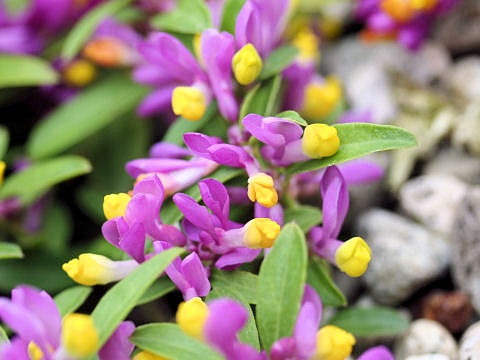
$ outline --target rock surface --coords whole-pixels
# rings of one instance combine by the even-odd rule
[[[461,202],[456,214],[452,232],[452,237],[454,240],[452,244],[453,255],[452,264],[452,270],[454,279],[459,288],[471,296],[473,306],[477,312],[480,312],[480,209],[480,187],[475,187],[470,189],[468,193]]]
[[[480,360],[480,322],[476,322],[467,329],[463,335],[460,341],[459,354],[459,360]]]
[[[397,360],[406,359],[410,356],[426,355],[427,354],[433,356],[433,354],[446,356],[449,360],[458,360],[458,348],[454,338],[445,328],[435,321],[424,319],[419,319],[413,322],[412,322],[406,334],[400,338],[395,347],[395,356]],[[437,359],[435,358],[425,358],[428,359]]]
[[[447,356],[442,354],[423,354],[425,355],[420,355],[410,356],[404,360],[449,360],[451,359]]]
[[[400,191],[400,205],[408,214],[422,223],[432,230],[439,232],[447,236],[450,235],[458,207],[461,201],[467,192],[467,185],[456,178],[448,175],[425,175],[419,177],[413,178],[403,185]]]
[[[424,174],[448,174],[454,176],[463,181],[469,184],[480,184],[480,162],[478,158],[470,155],[463,151],[453,148],[446,148],[448,149],[441,150],[433,159],[429,161],[424,170]]]
[[[372,252],[372,260],[366,273],[362,278],[366,283],[376,301],[386,304],[395,304],[407,298],[419,287],[441,274],[446,268],[449,262],[451,249],[449,243],[443,237],[428,230],[424,227],[394,213],[379,209],[372,209],[361,216],[358,221],[357,233],[365,239],[371,248]]]

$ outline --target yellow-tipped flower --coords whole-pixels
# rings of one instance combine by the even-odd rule
[[[179,86],[174,89],[172,96],[172,106],[173,112],[177,115],[181,116],[188,120],[193,121],[197,121],[202,118],[206,110],[207,105],[205,97],[201,90],[195,87]]]
[[[360,237],[354,237],[342,244],[336,251],[335,258],[337,265],[342,271],[352,277],[358,277],[364,274],[368,267],[368,265],[371,259],[371,250],[366,242]]]
[[[131,196],[125,193],[121,193],[117,194],[112,194],[104,196],[103,209],[105,217],[109,220],[114,218],[125,215],[125,211],[128,204],[131,199]]]
[[[248,195],[249,199],[253,202],[258,201],[262,206],[270,208],[276,205],[278,201],[278,195],[276,190],[274,186],[274,182],[272,177],[264,173],[258,173],[248,179]]]
[[[63,77],[66,83],[73,86],[82,87],[92,82],[96,76],[97,72],[95,66],[90,62],[86,60],[81,59],[73,62],[64,69],[63,73]]]
[[[31,341],[30,341],[28,345],[28,354],[31,360],[42,360],[42,359],[44,355],[43,351],[40,348],[35,342]]]
[[[381,9],[390,16],[397,21],[402,22],[406,22],[410,20],[415,14],[415,10],[412,5],[410,1],[400,0],[382,0],[380,4]]]
[[[169,360],[169,359],[146,351],[142,351],[136,355],[133,359],[134,360]]]
[[[305,128],[302,140],[302,149],[304,154],[312,158],[320,158],[334,155],[338,151],[340,144],[340,140],[337,133],[337,128],[323,124],[318,123],[309,125]]]
[[[104,256],[90,253],[80,254],[79,259],[73,259],[63,265],[62,268],[67,274],[71,278],[78,283],[89,286],[101,284],[105,284],[117,280],[117,275],[114,270],[116,263]]]
[[[304,93],[304,101],[301,113],[305,118],[313,120],[329,115],[342,97],[342,90],[340,82],[336,77],[328,77],[324,84],[312,83],[306,86]]]
[[[243,85],[247,85],[253,82],[257,78],[260,73],[262,69],[263,63],[261,58],[255,48],[252,44],[248,43],[239,50],[234,56],[232,60],[232,67],[235,77],[239,83]]]
[[[85,357],[94,353],[98,345],[99,338],[98,337],[98,333],[95,327],[91,316],[83,314],[74,313],[66,316],[63,321],[62,328],[62,344],[70,355],[78,357]]]
[[[176,315],[176,321],[179,326],[183,331],[189,335],[198,339],[203,339],[203,331],[205,323],[209,314],[209,310],[207,305],[198,297],[195,297],[190,300],[180,303]]]
[[[353,335],[333,325],[328,325],[321,328],[317,333],[317,349],[314,358],[316,360],[344,360],[351,354],[353,345],[355,344],[355,339]]]
[[[278,236],[280,232],[281,228],[279,224],[272,220],[268,218],[256,218],[249,221],[246,225],[246,232],[244,238],[244,243],[246,247],[253,249],[268,248],[272,247],[274,242]]]
[[[4,177],[4,173],[6,168],[6,166],[5,162],[1,161],[0,162],[0,186],[2,185]]]
[[[438,1],[439,0],[410,0],[410,5],[411,3],[412,8],[418,11],[426,11],[431,10],[437,5]]]
[[[313,32],[309,27],[305,27],[297,33],[293,40],[292,39],[292,43],[299,51],[299,58],[301,62],[318,61],[320,53],[318,48],[320,43],[319,39]]]

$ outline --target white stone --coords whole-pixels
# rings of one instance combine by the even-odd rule
[[[407,298],[419,287],[440,275],[446,268],[449,263],[451,249],[448,241],[443,237],[410,220],[391,212],[379,209],[372,209],[361,216],[358,221],[357,234],[365,239],[372,251],[372,258],[367,271],[362,278],[366,283],[376,301],[386,304],[395,304]]]
[[[476,56],[471,56],[469,57],[464,57],[453,65],[443,76],[442,81],[447,87],[468,99],[473,99],[480,98],[480,57]]]
[[[466,184],[451,175],[426,175],[414,178],[403,185],[400,191],[400,205],[407,213],[431,229],[439,232],[447,236],[450,235],[457,209],[468,188]]]
[[[406,334],[399,339],[395,347],[395,355],[398,360],[406,359],[410,356],[432,354],[440,354],[445,356],[450,360],[458,360],[458,348],[454,338],[441,324],[432,320],[423,319],[419,319],[413,322],[412,322]]]
[[[441,354],[423,354],[425,355],[420,355],[410,356],[406,359],[404,360],[451,360],[448,356]]]
[[[480,322],[477,322],[467,328],[460,341],[459,354],[459,360],[480,360]]]
[[[424,174],[448,174],[454,176],[463,181],[469,184],[480,184],[480,162],[477,157],[472,156],[461,150],[453,148],[448,148],[441,151],[431,160],[428,163],[424,170]]]

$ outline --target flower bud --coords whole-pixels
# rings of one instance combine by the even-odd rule
[[[98,345],[99,340],[98,337],[98,333],[94,325],[93,320],[89,315],[74,313],[66,316],[63,321],[62,330],[62,344],[69,354],[76,357],[85,357],[94,353]]]
[[[302,149],[304,154],[312,158],[320,158],[334,155],[338,151],[340,144],[340,140],[337,134],[337,128],[323,124],[318,123],[309,125],[305,128],[302,140]]]
[[[246,229],[246,232],[243,240],[246,247],[253,249],[266,248],[272,247],[274,242],[278,236],[280,232],[281,228],[279,224],[272,220],[268,218],[256,218],[251,220],[245,225]]]
[[[209,310],[207,305],[198,297],[195,297],[187,301],[180,303],[176,315],[176,321],[179,326],[183,331],[189,335],[198,339],[203,339],[203,331],[205,323],[209,314]]]
[[[121,193],[117,194],[112,194],[104,196],[103,209],[105,217],[109,220],[114,218],[125,215],[125,211],[128,204],[131,199],[131,196],[125,193]]]
[[[88,61],[84,60],[76,60],[67,66],[63,71],[63,77],[66,83],[73,86],[82,87],[87,85],[93,81],[96,76],[96,69],[93,64]]]
[[[234,56],[232,60],[232,67],[235,77],[239,83],[243,85],[247,85],[253,82],[257,78],[261,71],[263,65],[262,60],[259,55],[255,48],[252,44],[248,43],[239,50]]]
[[[0,186],[2,185],[4,177],[4,174],[6,166],[5,162],[1,161],[0,162]]]
[[[309,27],[305,27],[305,28],[298,32],[295,37],[292,41],[292,43],[299,51],[299,60],[302,62],[316,62],[319,58],[319,48],[318,50],[319,43],[319,39],[313,32]]]
[[[92,40],[87,43],[82,52],[83,57],[99,65],[106,67],[115,67],[128,64],[128,51],[123,43],[115,38],[106,37]]]
[[[172,106],[173,112],[177,115],[181,116],[188,120],[193,121],[197,121],[202,118],[206,110],[207,105],[205,97],[201,90],[195,87],[179,86],[174,89],[172,96]]]
[[[28,349],[27,349],[29,357],[32,360],[42,360],[44,355],[43,351],[40,348],[35,342],[31,341],[30,341],[28,345]]]
[[[167,358],[154,354],[150,352],[144,351],[142,351],[138,353],[132,360],[168,360]]]
[[[342,329],[332,325],[328,325],[321,328],[317,333],[317,347],[314,359],[319,360],[344,360],[351,354],[353,345],[355,344],[355,339],[353,335],[347,332]]]
[[[438,4],[438,0],[410,0],[410,4],[413,9],[419,11],[427,11],[431,10]]]
[[[352,277],[357,277],[362,275],[367,270],[371,257],[371,250],[366,242],[361,237],[354,237],[342,244],[336,251],[335,258],[337,266],[345,273]]]
[[[415,11],[410,1],[400,0],[382,0],[380,4],[381,9],[390,16],[394,19],[399,22],[406,22],[412,19],[415,14]]]
[[[249,199],[253,202],[258,201],[262,206],[270,208],[276,205],[278,201],[278,195],[276,190],[274,186],[274,182],[271,176],[264,173],[258,173],[248,179],[248,195]]]
[[[320,84],[313,82],[307,85],[305,89],[303,109],[302,107],[301,113],[305,118],[313,120],[329,115],[342,97],[342,89],[339,80],[333,77],[328,77],[324,83]]]

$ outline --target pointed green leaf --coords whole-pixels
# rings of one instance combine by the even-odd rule
[[[85,301],[88,297],[92,291],[92,287],[80,286],[74,286],[62,291],[54,297],[54,300],[60,313],[62,317],[77,310]]]
[[[119,324],[130,312],[135,306],[141,297],[172,261],[183,252],[183,249],[177,248],[172,248],[155,256],[142,264],[131,273],[124,279],[112,287],[101,299],[92,313],[92,317],[99,334],[99,342],[98,347],[101,347],[114,331]]]
[[[371,307],[352,307],[338,312],[330,319],[329,324],[335,325],[351,333],[356,336],[383,336],[399,334],[407,330],[409,323],[405,316],[393,309],[381,306],[373,306]]]
[[[8,337],[5,331],[1,326],[0,328],[0,346],[3,343],[8,343],[9,341]]]
[[[323,260],[317,257],[311,257],[309,261],[307,273],[307,283],[313,287],[317,292],[321,299],[323,304],[334,307],[343,306],[347,304],[347,301],[344,295],[330,277],[327,267]]]
[[[240,110],[240,120],[246,115],[252,113],[258,114],[264,116],[271,116],[275,113],[278,106],[278,102],[282,79],[280,75],[274,77],[265,81],[258,87],[253,88],[246,96]]]
[[[0,242],[0,259],[23,258],[22,257],[24,256],[22,250],[19,245],[12,243],[4,242]]]
[[[190,34],[195,34],[200,33],[208,28],[212,27],[210,12],[205,2],[201,0],[179,0],[175,9],[169,12],[160,13],[152,18],[151,22],[151,26],[159,30]]]
[[[80,51],[86,42],[95,31],[99,24],[105,19],[113,15],[128,5],[128,4],[134,0],[113,0],[100,4],[85,14],[76,24],[66,37],[61,52],[61,57],[66,60],[72,60]]]
[[[180,220],[184,216],[172,201],[170,200],[162,206],[161,213],[161,217],[163,222],[167,224],[174,224]],[[215,172],[207,177],[210,178],[215,179],[223,183],[241,174],[242,170],[235,168],[220,166]],[[200,201],[201,197],[199,189],[197,183],[190,187],[186,190],[182,192],[190,196],[196,200],[196,201]]]
[[[223,14],[220,27],[220,31],[225,31],[229,32],[234,35],[235,29],[236,21],[238,14],[246,1],[247,0],[227,0],[224,5]]]
[[[169,279],[165,277],[162,277],[154,282],[150,288],[146,291],[138,301],[136,305],[142,305],[158,299],[167,294],[175,290],[176,288],[175,284]]]
[[[194,359],[209,360],[222,360],[224,358],[203,342],[187,335],[176,324],[168,323],[153,323],[138,327],[130,338],[131,342],[141,349],[145,350],[172,360],[190,360]]]
[[[59,183],[67,180],[87,173],[91,171],[90,163],[82,157],[70,155],[67,155],[49,160],[45,160],[35,163],[23,171],[12,174],[5,180],[4,184],[0,189],[0,199],[14,196],[18,196],[22,202],[32,201],[32,194],[35,195],[47,190],[51,187]]]
[[[269,350],[275,341],[283,337],[292,335],[299,309],[306,279],[307,261],[307,254],[306,241],[303,233],[297,224],[289,223],[283,227],[271,250],[262,263],[259,274],[258,287],[258,297],[256,311],[258,328],[263,348]]]
[[[24,55],[8,55],[2,54],[0,57],[0,88],[24,86],[51,85],[57,83],[59,77],[57,73],[47,61],[36,57]]]
[[[236,271],[232,272],[222,271],[214,271],[211,277],[211,281],[213,289],[220,288],[224,289],[228,288],[230,292],[239,294],[250,304],[257,304],[257,292],[258,276],[252,273],[244,271]]]
[[[274,50],[266,59],[261,73],[259,76],[259,80],[264,80],[280,73],[292,63],[298,54],[298,49],[291,45],[284,45]]]
[[[7,128],[3,126],[0,126],[0,160],[2,160],[7,151],[8,147],[9,139],[9,134]]]
[[[197,131],[202,128],[213,118],[216,113],[218,108],[216,103],[214,100],[209,106],[200,120],[196,121],[190,121],[184,118],[180,117],[176,119],[173,123],[168,129],[162,141],[179,145],[184,145],[183,136],[185,133]]]
[[[123,75],[116,74],[86,89],[73,99],[58,107],[38,124],[33,130],[27,142],[27,151],[30,157],[37,159],[57,154],[89,137],[122,115],[134,109],[142,98],[148,93],[148,89],[133,82]]]
[[[296,111],[288,110],[275,115],[275,117],[288,119],[302,126],[306,126],[308,125],[307,121],[300,116]]]
[[[209,293],[206,299],[207,302],[215,299],[222,298],[229,298],[237,301],[242,304],[248,313],[248,320],[243,329],[239,333],[239,340],[244,343],[248,344],[254,347],[255,349],[260,350],[260,345],[259,338],[254,316],[251,308],[248,302],[242,295],[234,289],[230,287],[217,286]]]
[[[319,208],[311,206],[306,205],[287,209],[284,211],[285,222],[293,222],[297,223],[304,233],[308,232],[312,227],[317,225],[322,222],[322,212]]]
[[[302,173],[315,170],[357,158],[374,152],[402,148],[412,147],[417,145],[416,139],[410,132],[398,127],[386,125],[380,125],[365,123],[350,123],[333,125],[337,129],[340,140],[340,147],[338,151],[335,155],[328,157],[294,164],[288,167],[287,171],[292,174]]]

